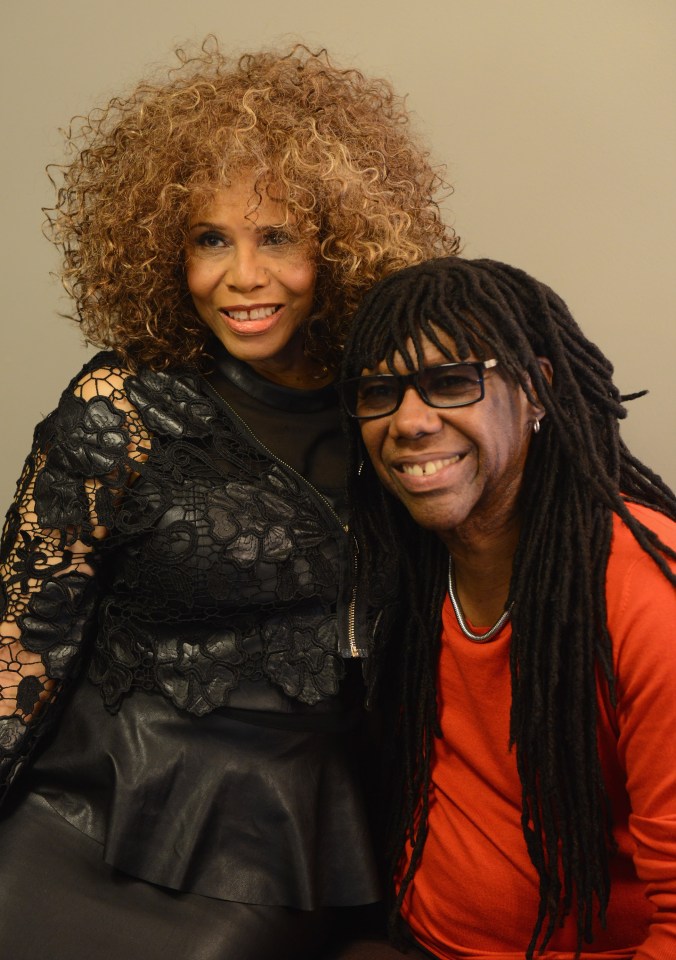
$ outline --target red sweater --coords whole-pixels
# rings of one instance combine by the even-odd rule
[[[513,750],[508,749],[511,690],[508,658],[511,630],[507,625],[494,641],[484,645],[469,642],[461,633],[448,599],[444,607],[439,686],[442,738],[435,743],[428,835],[421,863],[405,901],[403,914],[421,944],[444,960],[522,960],[533,929],[539,901],[537,875],[527,853],[521,826],[521,789]],[[617,707],[612,709],[605,694],[600,695],[599,738],[600,755],[613,812],[618,854],[611,858],[611,896],[606,930],[596,929],[594,943],[582,952],[583,960],[676,960],[676,591],[616,517],[607,574],[606,595],[617,682]],[[575,956],[575,917],[571,917],[550,942],[543,957],[564,960]],[[676,524],[651,510],[631,507],[636,516],[656,531],[663,541],[676,548]]]

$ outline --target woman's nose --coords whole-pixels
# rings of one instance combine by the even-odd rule
[[[234,249],[224,277],[227,284],[232,288],[246,292],[265,285],[268,279],[268,275],[257,250],[244,247]]]

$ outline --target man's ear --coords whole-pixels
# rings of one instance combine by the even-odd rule
[[[534,432],[538,433],[540,429],[540,421],[545,415],[545,411],[529,376],[526,374],[527,389],[526,391],[534,418],[533,422]],[[550,385],[552,384],[554,371],[551,361],[546,357],[537,357],[537,361],[544,380]]]
[[[546,357],[536,357],[542,376],[551,387],[554,373],[551,361]],[[533,386],[532,381],[529,375],[525,372],[525,381],[528,395],[533,397],[537,406],[540,406],[539,399],[536,391]]]
[[[540,367],[541,373],[543,377],[548,383],[550,386],[552,385],[554,373],[552,364],[548,357],[537,357],[538,364]]]

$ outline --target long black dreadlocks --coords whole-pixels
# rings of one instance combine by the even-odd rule
[[[412,370],[421,362],[424,335],[451,359],[498,357],[501,370],[537,399],[546,412],[540,435],[531,445],[520,495],[521,534],[514,562],[508,602],[513,602],[511,658],[511,736],[522,786],[522,824],[527,849],[539,877],[540,903],[526,957],[544,948],[564,916],[576,909],[578,948],[591,941],[595,900],[603,925],[609,896],[609,854],[613,847],[611,816],[597,748],[597,670],[615,699],[611,644],[606,621],[605,580],[614,512],[621,518],[672,584],[676,579],[665,560],[676,555],[628,511],[627,500],[648,505],[676,520],[676,497],[661,479],[631,455],[619,435],[618,420],[627,416],[612,378],[612,365],[582,333],[563,302],[552,290],[520,270],[494,261],[449,257],[407,268],[376,285],[361,303],[345,353],[343,377],[355,377],[385,361],[392,371],[397,353]],[[383,610],[372,660],[373,696],[393,710],[391,720],[395,802],[387,850],[392,877],[403,867],[407,840],[413,850],[397,896],[392,895],[391,928],[396,931],[399,908],[419,862],[425,842],[433,739],[439,734],[436,692],[441,610],[446,588],[447,551],[438,537],[416,525],[399,502],[382,488],[365,456],[356,425],[350,440],[349,487],[353,508],[352,525],[360,555],[357,594]],[[555,369],[552,386],[543,378],[537,357],[548,357]],[[439,331],[454,339],[456,357],[439,341]]]

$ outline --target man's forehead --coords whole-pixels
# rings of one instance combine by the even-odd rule
[[[426,335],[421,332],[418,338],[418,348],[412,337],[404,344],[404,353],[396,350],[392,355],[389,350],[384,354],[383,359],[372,368],[364,368],[363,373],[388,373],[393,371],[404,373],[419,367],[418,356],[418,350],[422,351],[422,365],[429,366],[468,359],[476,359],[472,356],[460,358],[454,339],[449,334],[437,329],[436,334],[438,338],[439,344],[433,342]]]

